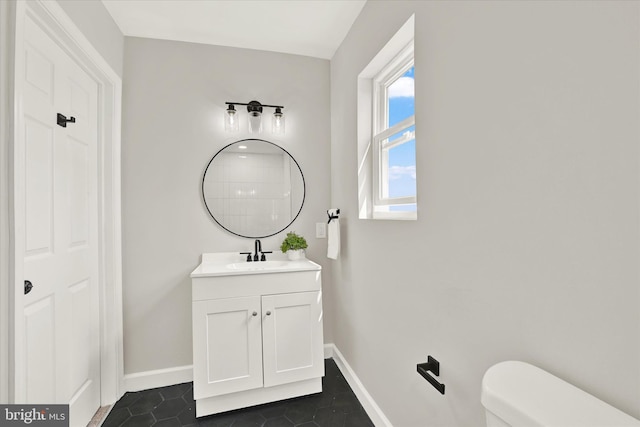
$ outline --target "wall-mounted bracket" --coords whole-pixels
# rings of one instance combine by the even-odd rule
[[[57,113],[57,124],[62,127],[67,127],[67,123],[75,123],[76,121],[75,117],[72,117],[68,118],[62,114],[61,113]]]
[[[417,372],[422,376],[435,388],[442,394],[445,395],[445,385],[440,383],[433,377],[428,373],[431,372],[436,376],[439,376],[439,362],[431,356],[428,356],[428,360],[426,363],[418,364],[417,367]]]
[[[335,209],[335,211],[333,213],[332,210],[327,210],[328,220],[327,224],[328,224],[334,219],[339,219],[340,209]]]

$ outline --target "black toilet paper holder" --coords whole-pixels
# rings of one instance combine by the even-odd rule
[[[435,388],[442,394],[445,395],[445,385],[437,381],[434,377],[429,374],[431,371],[435,376],[439,376],[439,362],[435,359],[429,355],[427,363],[422,363],[417,365],[417,372],[423,377]]]

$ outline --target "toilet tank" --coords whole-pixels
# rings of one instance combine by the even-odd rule
[[[481,401],[486,411],[488,427],[612,427],[640,426],[640,421],[570,384],[541,369],[526,363],[517,361],[505,361],[497,364],[488,369],[484,376],[482,383]]]

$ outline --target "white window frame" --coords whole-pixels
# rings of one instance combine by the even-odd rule
[[[373,218],[386,219],[416,219],[417,211],[389,211],[388,207],[400,205],[417,204],[417,197],[413,196],[390,198],[388,194],[388,149],[398,146],[411,140],[415,139],[415,130],[389,143],[388,138],[410,128],[415,125],[415,110],[413,115],[388,128],[389,113],[388,108],[389,101],[388,92],[388,87],[414,66],[414,43],[412,39],[409,44],[404,47],[372,80],[372,104],[373,110],[372,119],[373,176],[372,189],[374,205],[373,210]]]
[[[381,176],[388,172],[380,168],[383,153],[390,147],[383,145],[385,138],[393,135],[394,130],[390,130],[391,134],[385,133],[388,122],[386,111],[387,107],[380,99],[379,93],[385,94],[390,83],[388,80],[394,75],[398,77],[405,73],[407,64],[400,59],[413,56],[413,46],[415,35],[415,17],[413,14],[371,59],[358,75],[357,82],[357,112],[356,135],[357,139],[358,219],[393,220],[417,220],[417,211],[390,211],[391,206],[409,203],[416,203],[415,198],[400,200],[380,196],[387,194],[381,184]],[[407,126],[407,121],[398,126]],[[379,85],[386,81],[387,85]],[[381,122],[385,127],[380,127]]]

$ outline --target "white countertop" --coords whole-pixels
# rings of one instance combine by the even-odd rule
[[[261,274],[286,273],[304,271],[321,271],[321,266],[308,259],[304,259],[293,261],[288,260],[287,255],[279,251],[275,251],[271,254],[266,254],[267,262],[256,261],[246,262],[247,255],[242,255],[238,252],[210,253],[202,253],[202,263],[191,273],[190,277],[194,278],[201,277],[224,276],[250,275]]]

